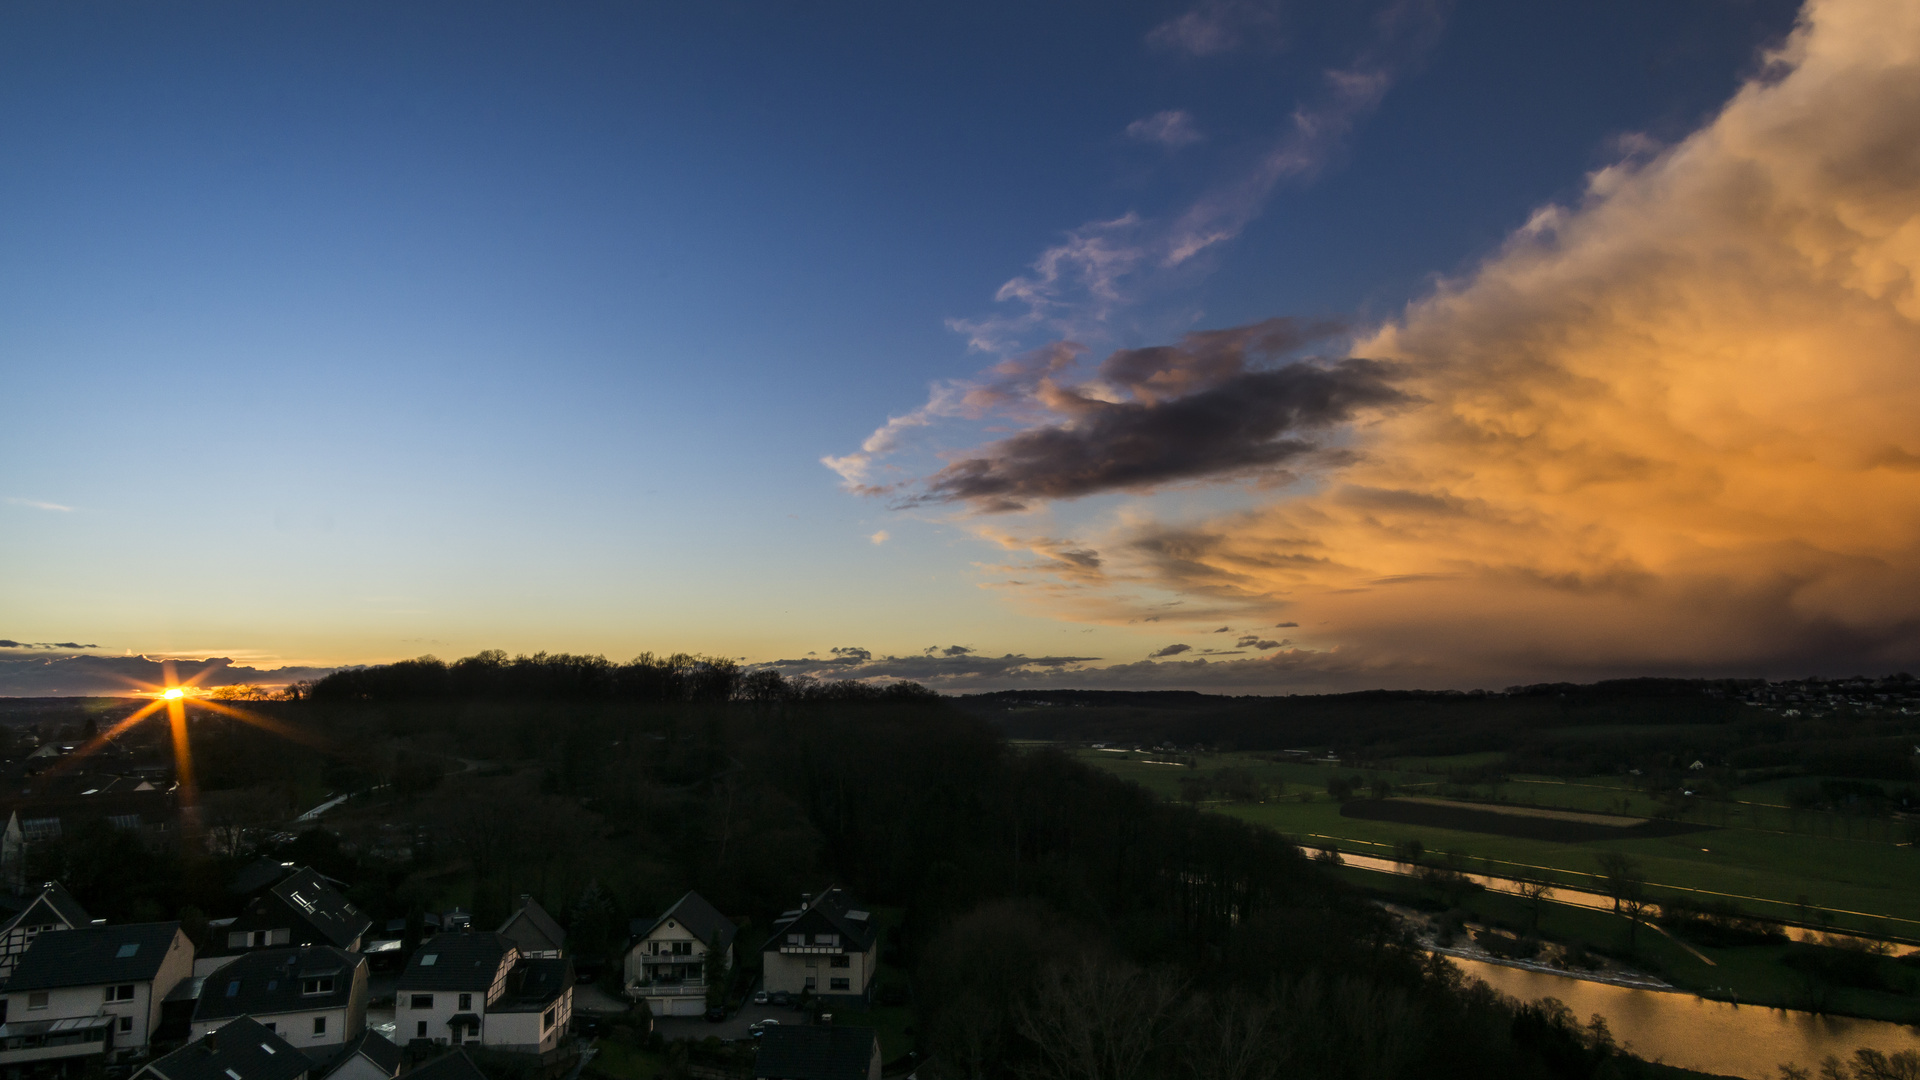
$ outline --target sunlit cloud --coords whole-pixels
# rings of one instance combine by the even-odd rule
[[[1544,208],[1494,256],[1354,344],[1353,355],[1392,364],[1391,386],[1409,405],[1372,412],[1351,428],[1345,458],[1315,462],[1308,492],[1209,520],[1160,520],[1141,512],[1085,539],[1115,582],[1144,583],[1225,612],[1300,627],[1302,643],[1268,664],[1275,679],[1486,683],[1517,674],[1873,670],[1920,660],[1920,275],[1920,7],[1888,0],[1814,0],[1791,38],[1703,129],[1668,148],[1636,143],[1623,161],[1592,174],[1578,203]],[[1111,622],[1115,597],[1076,578],[1067,592],[1032,583],[1055,613]]]
[[[75,507],[45,501],[13,497],[8,497],[5,502],[15,505],[52,512],[70,513],[75,511]]]
[[[1132,122],[1125,128],[1125,135],[1132,140],[1173,148],[1177,148],[1202,141],[1204,137],[1197,128],[1191,115],[1183,110],[1165,110]]]

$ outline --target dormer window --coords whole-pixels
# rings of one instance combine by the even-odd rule
[[[303,995],[331,994],[334,989],[334,978],[330,976],[308,978],[302,979],[302,991]]]
[[[804,938],[804,934],[794,933],[787,934],[787,944],[797,946],[803,944]]]
[[[816,933],[814,936],[814,944],[822,946],[837,946],[839,942],[839,937],[837,934],[825,933]]]

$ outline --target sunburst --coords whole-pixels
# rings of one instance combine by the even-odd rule
[[[145,704],[58,762],[50,774],[70,771],[122,735],[164,710],[170,731],[177,789],[184,824],[191,830],[198,827],[198,796],[187,717],[189,704],[245,723],[274,735],[325,753],[337,752],[326,741],[285,723],[210,697],[197,685],[215,669],[208,667],[184,680],[178,678],[172,660],[162,661],[164,681],[161,685],[135,684],[134,696],[150,699]]]

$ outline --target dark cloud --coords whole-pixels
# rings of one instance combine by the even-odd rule
[[[1321,449],[1313,436],[1364,408],[1400,402],[1390,365],[1364,359],[1282,361],[1290,353],[1337,330],[1336,325],[1277,318],[1242,328],[1188,334],[1177,345],[1116,351],[1103,362],[1095,380],[1063,387],[1046,378],[1024,388],[1016,404],[1041,416],[1032,427],[957,459],[926,480],[923,492],[908,502],[970,502],[987,511],[1017,510],[1034,500],[1061,499],[1203,479],[1274,472]]]
[[[833,663],[849,664],[865,662],[871,658],[872,654],[869,650],[857,647],[834,647],[829,650],[834,658]]]
[[[0,639],[0,648],[19,648],[26,647],[23,643],[11,640],[4,639]]]
[[[67,655],[0,660],[0,696],[35,697],[106,696],[123,695],[164,685],[170,676],[163,660],[141,656]],[[336,668],[290,667],[263,669],[235,665],[229,657],[172,661],[172,678],[205,688],[242,684],[279,685],[322,677]]]
[[[1259,650],[1265,650],[1280,647],[1285,642],[1261,639],[1258,635],[1245,635],[1238,640],[1237,645],[1242,648],[1251,648]]]
[[[919,682],[934,687],[988,685],[996,687],[1018,685],[1032,678],[1077,680],[1087,669],[1082,666],[1100,659],[1096,657],[1068,656],[1031,657],[1021,654],[1007,654],[996,657],[979,655],[975,650],[952,646],[936,655],[866,657],[857,661],[839,658],[778,660],[754,666],[776,670],[789,677]]]
[[[1192,646],[1185,644],[1172,644],[1149,654],[1149,659],[1155,659],[1177,655],[1191,651]]]
[[[1275,628],[1297,628],[1299,624],[1295,621],[1287,621],[1275,624]]]
[[[86,644],[75,642],[68,642],[48,643],[44,642],[32,643],[0,638],[0,648],[29,649],[49,650],[54,649],[96,649],[101,647],[96,644]]]
[[[54,643],[53,647],[58,648],[86,649],[99,648],[97,644],[82,644],[75,642],[62,642]]]
[[[1213,633],[1228,633],[1232,632],[1232,628],[1229,626],[1222,626],[1213,631]]]

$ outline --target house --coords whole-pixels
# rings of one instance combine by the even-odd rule
[[[159,1021],[162,1001],[178,982],[191,976],[194,949],[176,921],[112,926],[87,926],[38,935],[20,957],[6,986],[7,1020],[0,1027],[0,1068],[64,1058],[117,1058],[145,1050]]]
[[[405,1074],[406,1080],[489,1080],[486,1076],[463,1050],[455,1050],[416,1068]]]
[[[53,930],[65,930],[88,925],[91,920],[87,913],[71,896],[58,881],[44,883],[36,897],[24,908],[0,926],[0,985],[4,985],[20,956],[40,933]],[[5,1020],[5,1013],[0,1011],[0,1022]]]
[[[768,1029],[760,1039],[754,1067],[755,1080],[880,1080],[882,1067],[881,1053],[874,1029],[862,1027],[813,1026],[783,1026]]]
[[[314,1061],[261,1023],[242,1017],[191,1043],[142,1067],[131,1080],[308,1080],[316,1074]]]
[[[845,890],[835,886],[815,896],[803,895],[801,908],[781,913],[763,949],[763,986],[767,991],[808,992],[821,997],[865,1000],[877,970],[879,929],[871,914]]]
[[[419,948],[403,971],[397,985],[395,1012],[397,1037],[406,1043],[477,1043],[489,1049],[544,1054],[560,1046],[571,1018],[574,973],[570,959],[523,958],[514,942],[502,934],[470,931],[444,932]]]
[[[392,1080],[399,1072],[403,1059],[403,1050],[375,1031],[368,1029],[338,1049],[334,1055],[319,1062],[315,1075],[320,1080]]]
[[[706,1010],[706,968],[709,950],[721,949],[725,970],[733,969],[733,943],[738,927],[696,892],[689,891],[657,919],[643,925],[638,919],[633,927],[635,939],[628,949],[622,968],[627,997],[645,1000],[654,1016],[700,1015]]]
[[[322,945],[357,953],[372,922],[326,880],[312,869],[299,867],[246,903],[242,913],[224,927],[225,941],[197,960],[195,974],[208,975],[238,954],[257,949]]]
[[[521,908],[507,919],[498,932],[514,942],[523,957],[538,959],[561,959],[564,954],[565,931],[529,894],[521,894]]]
[[[326,1056],[364,1032],[368,973],[365,958],[328,946],[309,946],[252,951],[230,961],[205,978],[192,1018],[191,1035],[197,1039],[242,1017],[250,1017],[306,1053]]]

